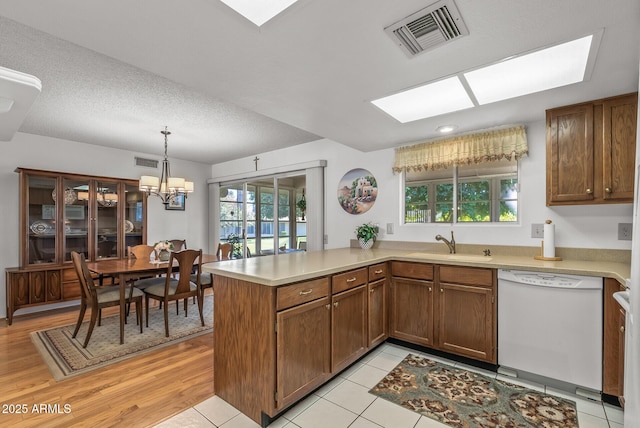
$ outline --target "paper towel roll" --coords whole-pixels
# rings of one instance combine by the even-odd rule
[[[546,258],[555,258],[555,225],[550,222],[552,221],[548,220],[544,225],[544,245],[543,256]]]

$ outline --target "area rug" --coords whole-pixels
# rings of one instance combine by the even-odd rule
[[[76,323],[31,333],[32,340],[56,381],[81,374],[136,356],[168,346],[194,337],[212,332],[213,328],[213,295],[206,295],[203,304],[205,327],[201,325],[197,306],[189,298],[188,317],[184,316],[182,300],[180,304],[180,313],[176,314],[175,302],[171,302],[169,310],[169,337],[165,337],[164,322],[164,311],[154,307],[149,311],[149,327],[144,327],[141,335],[134,311],[129,314],[128,322],[125,326],[124,345],[120,344],[119,325],[119,315],[104,317],[100,326],[96,324],[86,349],[82,347],[89,326],[90,308],[85,315],[85,320],[76,337],[72,338]]]
[[[406,358],[370,390],[370,393],[452,427],[521,427],[570,428],[578,427],[577,410],[574,402],[465,370],[439,363],[410,353]]]

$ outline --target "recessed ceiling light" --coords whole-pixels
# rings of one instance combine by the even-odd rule
[[[402,123],[413,121],[469,108],[474,106],[458,77],[454,76],[437,82],[431,83],[372,101],[373,104]]]
[[[464,76],[477,101],[481,105],[542,91],[579,82],[584,80],[592,42],[593,34],[586,37],[520,56],[465,73]]]
[[[262,25],[277,15],[297,1],[298,0],[220,0],[224,3],[258,26]]]
[[[440,126],[435,130],[441,133],[449,133],[454,131],[458,127],[455,125],[444,125]]]

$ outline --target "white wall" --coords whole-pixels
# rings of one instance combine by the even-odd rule
[[[0,237],[4,243],[0,248],[0,268],[19,267],[19,175],[14,172],[17,167],[120,178],[137,179],[142,175],[160,175],[160,171],[134,166],[134,156],[162,160],[162,154],[144,154],[22,133],[17,133],[10,142],[0,142],[2,153],[0,160],[0,186],[5,193],[0,208]],[[209,250],[207,235],[208,219],[208,195],[206,181],[210,176],[210,165],[170,159],[172,175],[190,178],[195,182],[195,192],[188,197],[185,211],[165,211],[158,197],[150,197],[148,207],[148,242],[152,243],[162,239],[186,239],[189,247]],[[2,275],[2,285],[0,289],[0,317],[6,317],[6,298],[5,275]]]
[[[391,172],[395,150],[389,149],[365,153],[355,150],[333,141],[325,139],[291,148],[259,154],[258,169],[267,169],[283,165],[322,159],[327,160],[325,172],[325,232],[328,236],[327,248],[348,247],[350,239],[356,238],[354,230],[357,225],[370,221],[381,226],[380,240],[435,242],[435,234],[448,235],[452,226],[435,224],[413,225],[399,225],[400,194],[399,177]],[[535,123],[526,124],[529,147],[529,156],[522,159],[520,165],[521,189],[520,196],[520,224],[499,225],[457,224],[453,227],[457,242],[465,244],[539,246],[542,240],[531,237],[531,224],[551,219],[556,225],[556,247],[615,249],[631,249],[631,241],[617,241],[617,223],[630,223],[632,218],[632,204],[619,204],[602,206],[546,207],[545,196],[546,187],[545,168],[545,125],[543,120]],[[346,172],[355,168],[368,169],[376,178],[378,183],[378,197],[375,204],[368,212],[358,215],[347,214],[339,205],[337,199],[338,182]],[[253,156],[212,166],[213,176],[221,176],[254,170]],[[395,232],[392,236],[385,233],[387,223],[394,223]]]

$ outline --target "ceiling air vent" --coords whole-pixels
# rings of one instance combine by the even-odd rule
[[[148,159],[139,157],[135,157],[135,165],[138,166],[146,167],[151,168],[157,168],[158,166],[158,162],[160,161],[153,159]]]
[[[441,0],[385,28],[385,32],[395,41],[410,58],[416,55],[468,34],[468,30],[453,0]]]

